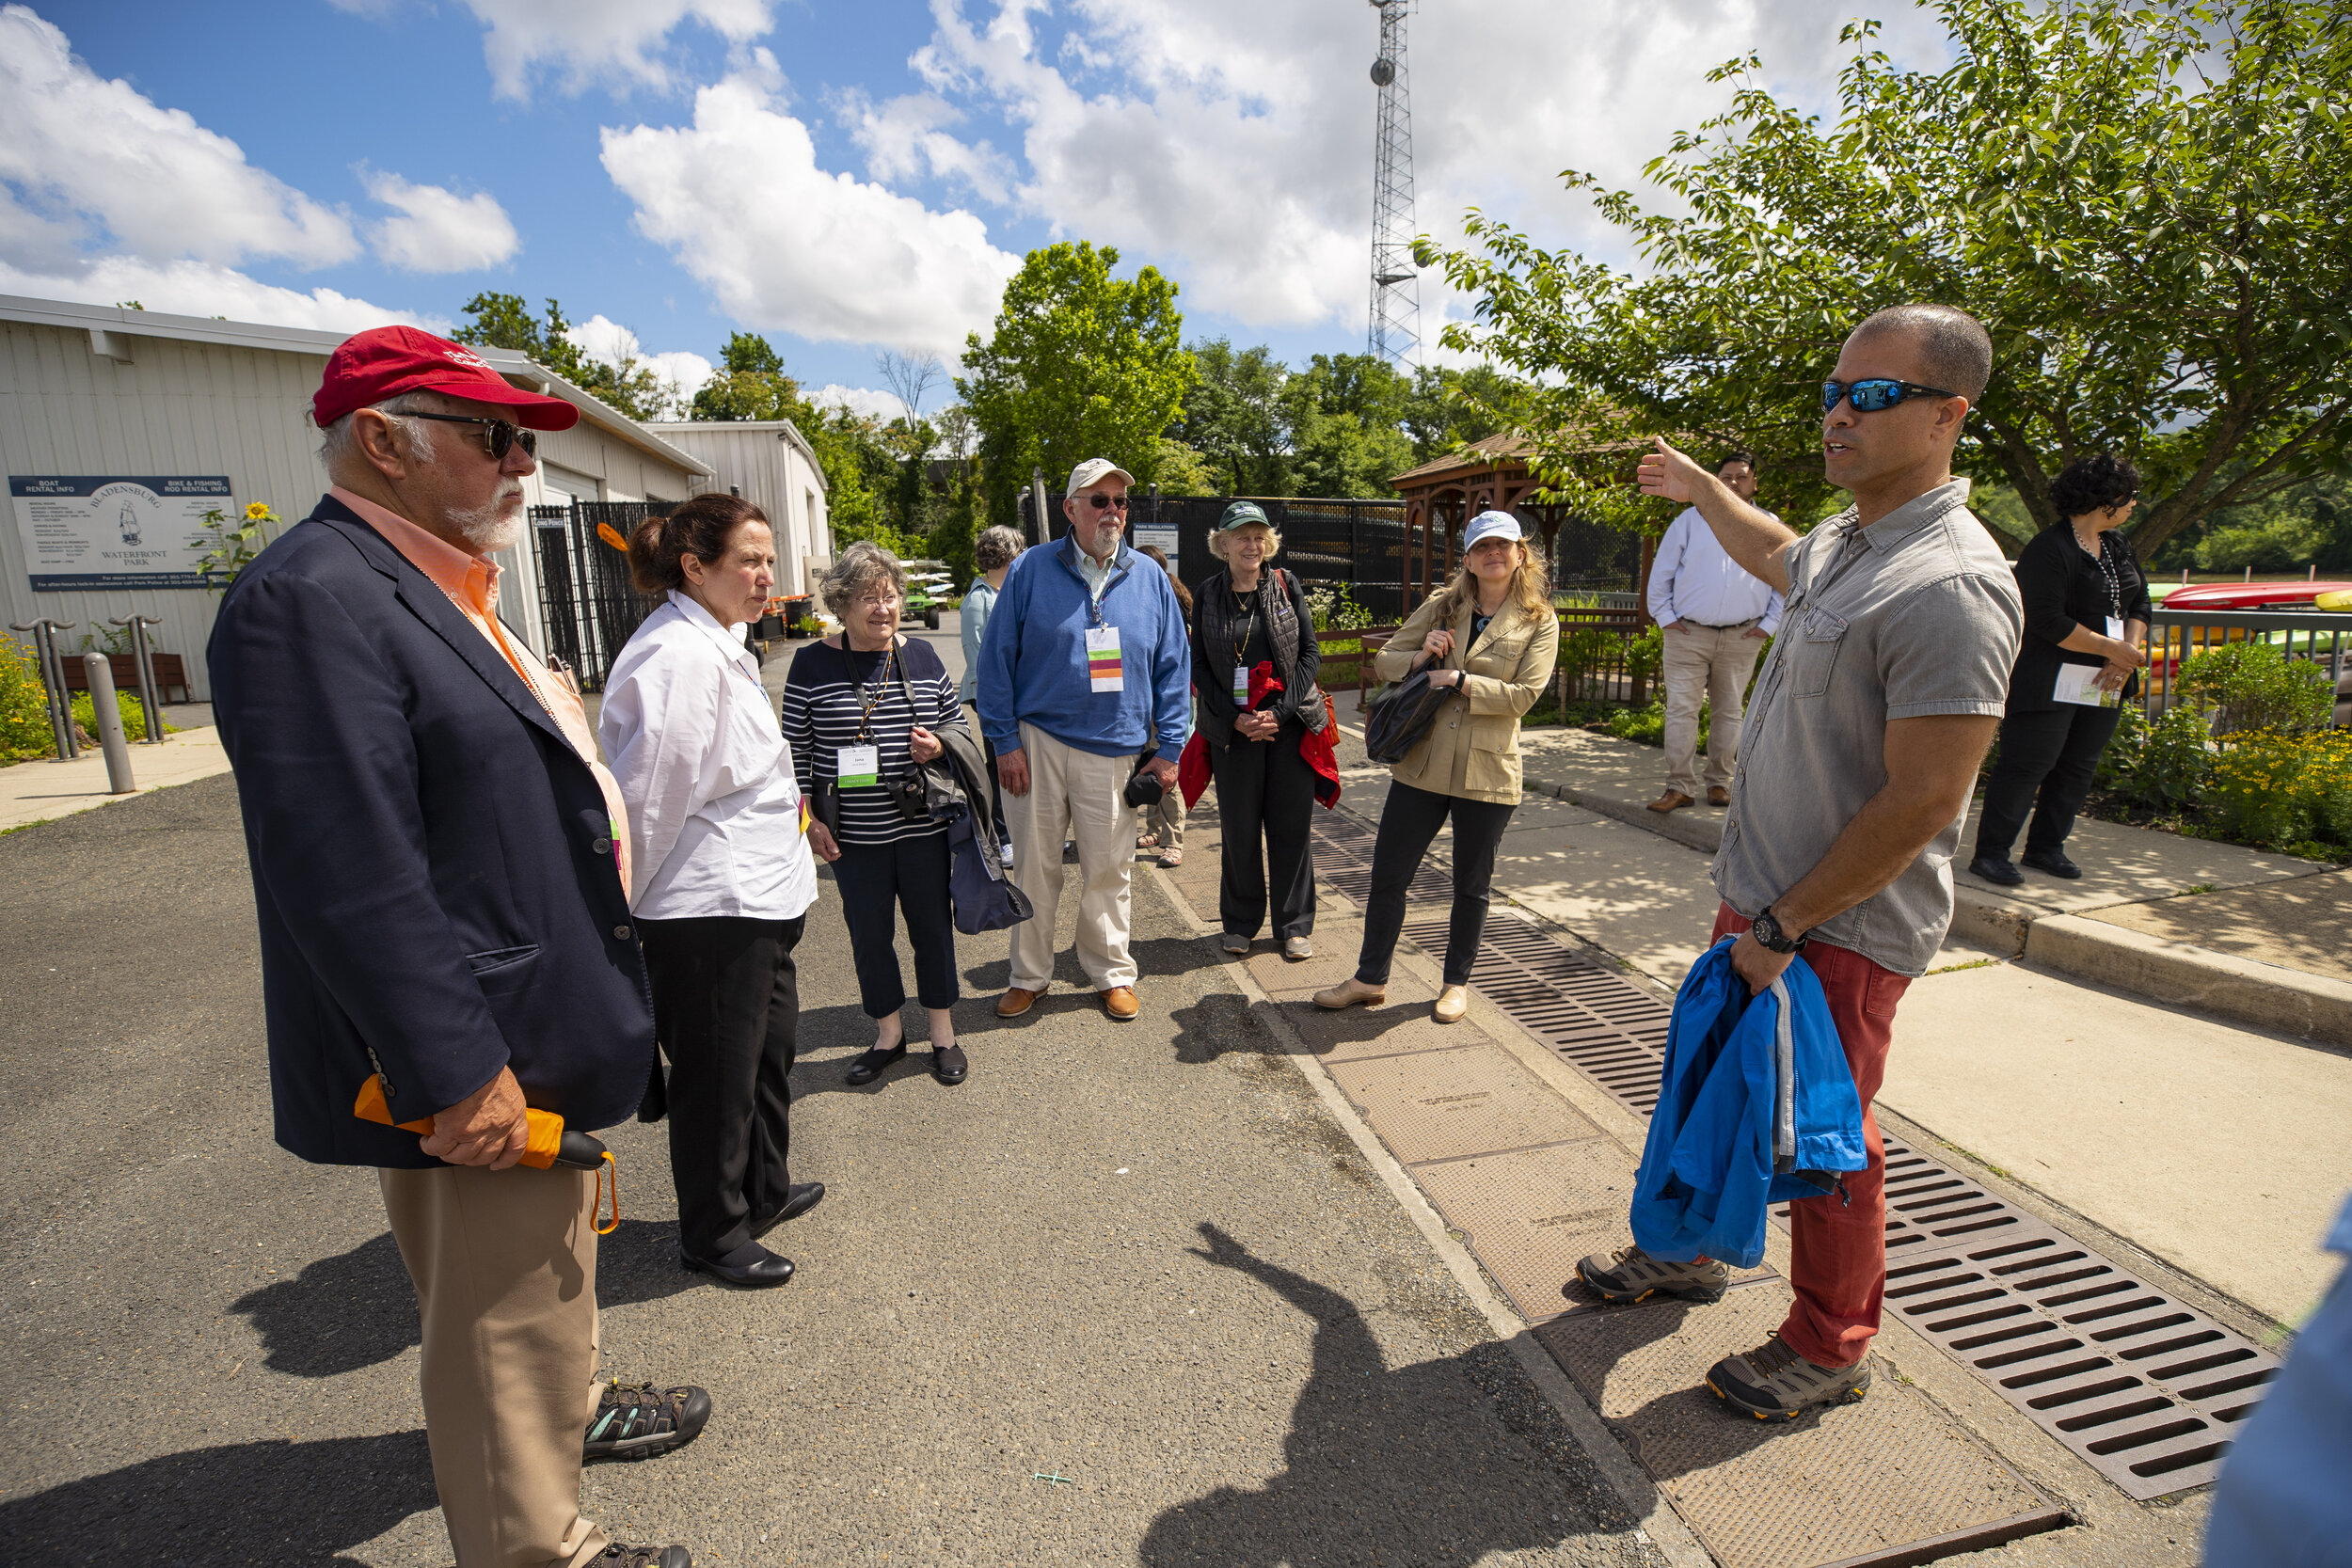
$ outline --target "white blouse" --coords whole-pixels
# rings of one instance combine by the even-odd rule
[[[756,657],[742,643],[742,626],[725,627],[693,599],[675,590],[629,639],[608,677],[597,725],[601,747],[628,810],[636,889],[631,908],[642,919],[726,917],[776,920],[803,915],[818,896],[814,859],[801,825],[801,796],[774,705],[760,680]]]

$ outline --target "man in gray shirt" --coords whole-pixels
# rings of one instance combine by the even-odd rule
[[[1693,503],[1731,558],[1787,598],[1778,636],[1756,687],[1733,781],[1731,807],[1713,873],[1722,900],[1714,935],[1737,934],[1731,963],[1756,992],[1767,989],[1802,949],[1825,990],[1863,1108],[1868,1168],[1845,1177],[1842,1192],[1792,1205],[1792,1310],[1765,1346],[1717,1363],[1707,1382],[1728,1404],[1757,1417],[1792,1418],[1806,1407],[1858,1400],[1870,1382],[1866,1348],[1878,1328],[1885,1278],[1883,1150],[1870,1105],[1882,1080],[1897,1002],[1936,954],[1953,913],[1951,861],[1980,762],[1997,728],[2023,626],[2022,605],[2010,568],[1965,503],[1970,484],[1950,475],[1952,449],[1992,371],[1991,341],[1976,320],[1950,307],[1909,304],[1878,311],[1853,329],[1822,392],[1825,477],[1852,495],[1853,506],[1803,536],[1744,502],[1715,475],[1661,440],[1640,467],[1645,493]],[[1633,1300],[1657,1291],[1709,1302],[1724,1294],[1728,1271],[1716,1260],[1669,1261],[1634,1249],[1581,1261],[1579,1275],[1609,1300]]]

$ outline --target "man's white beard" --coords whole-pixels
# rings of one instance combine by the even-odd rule
[[[470,547],[482,554],[494,554],[514,546],[521,538],[526,521],[524,510],[518,503],[509,509],[506,505],[507,495],[503,495],[480,508],[453,510],[445,515]],[[520,488],[518,484],[511,494],[519,500]]]

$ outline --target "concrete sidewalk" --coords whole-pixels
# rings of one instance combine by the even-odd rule
[[[215,730],[209,725],[169,733],[160,745],[134,743],[129,750],[135,792],[119,796],[111,793],[104,757],[95,746],[73,759],[46,758],[0,768],[0,832],[83,812],[160,789],[230,771],[230,764]]]
[[[1973,805],[1955,865],[1954,944],[2030,959],[2042,967],[2281,1033],[2352,1046],[2352,974],[2342,942],[2329,948],[2325,933],[2352,931],[2352,879],[2328,864],[2082,817],[2068,847],[2085,876],[2069,883],[2028,871],[2023,887],[2001,889],[1965,873],[1964,863],[1976,835]],[[1711,855],[1720,842],[1724,812],[1700,805],[1663,815],[1646,809],[1660,790],[1663,754],[1656,749],[1575,729],[1534,728],[1521,734],[1528,788]],[[2201,895],[2196,906],[2147,915],[2123,911],[2163,910],[2162,901]],[[2246,889],[2233,903],[2207,906],[2201,895]],[[2289,922],[2311,929],[2312,941],[2273,934]]]

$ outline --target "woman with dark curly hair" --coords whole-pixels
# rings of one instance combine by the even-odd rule
[[[2014,564],[2025,610],[2025,634],[2011,677],[1996,762],[1987,784],[1970,873],[1999,886],[2017,886],[2025,878],[2009,854],[2021,828],[2027,832],[2022,865],[2067,880],[2082,875],[2063,847],[2091,784],[2097,762],[2120,718],[2120,704],[2135,698],[2152,610],[2146,578],[2131,548],[2115,534],[2137,505],[2140,475],[2131,463],[2107,452],[2072,461],[2052,484],[2052,499],[2061,520],[2026,545]]]

